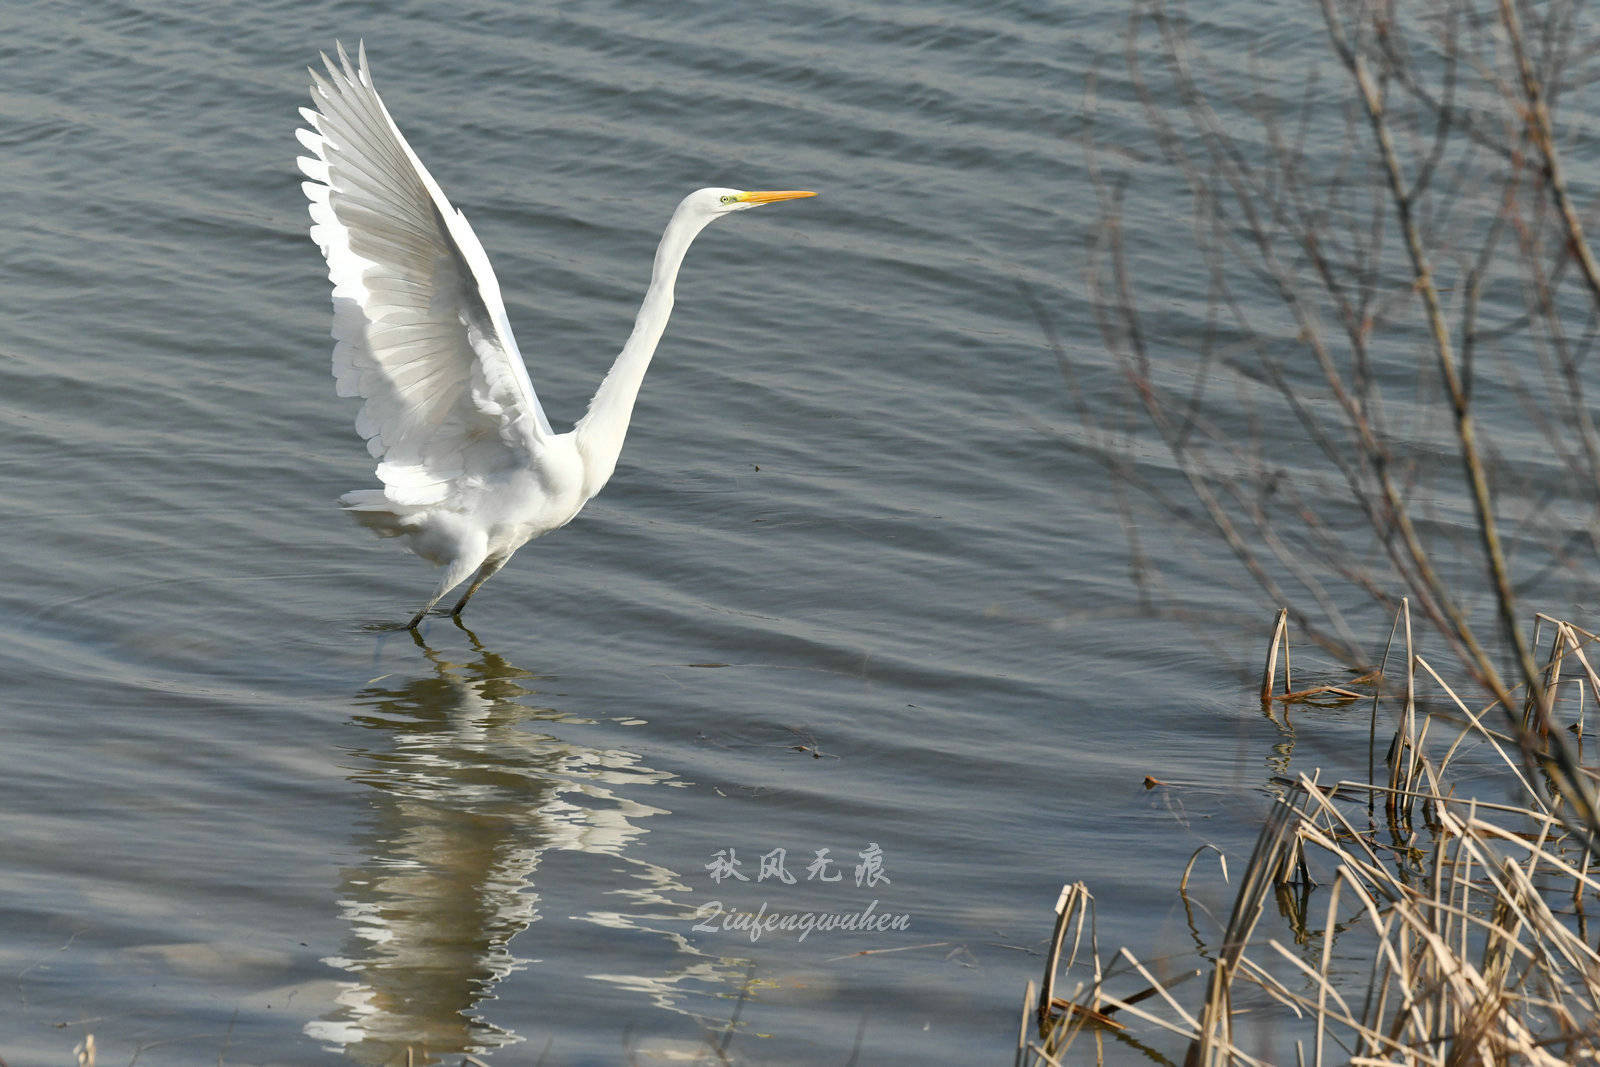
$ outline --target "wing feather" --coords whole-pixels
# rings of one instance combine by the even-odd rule
[[[400,505],[430,505],[447,501],[462,479],[531,464],[553,433],[537,398],[509,326],[497,282],[486,255],[464,215],[455,210],[405,140],[374,89],[363,46],[355,64],[340,45],[337,64],[323,55],[327,75],[311,71],[313,108],[299,111],[309,127],[296,130],[297,140],[311,155],[298,158],[312,220],[311,235],[326,257],[334,292],[333,367],[338,395],[363,398],[355,425],[375,459],[386,498]]]

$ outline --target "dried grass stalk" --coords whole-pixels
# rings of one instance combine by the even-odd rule
[[[1088,953],[1089,978],[1069,996],[1041,997],[1035,1012],[1037,1034],[1018,1047],[1018,1064],[1064,1062],[1076,1043],[1092,1033],[1094,1049],[1081,1048],[1070,1062],[1104,1062],[1106,1035],[1162,1062],[1174,1062],[1179,1050],[1165,1047],[1178,1038],[1185,1067],[1258,1064],[1555,1065],[1600,1061],[1600,956],[1588,935],[1583,905],[1600,895],[1582,833],[1525,778],[1516,745],[1484,724],[1487,710],[1473,713],[1421,658],[1407,635],[1404,688],[1374,685],[1378,703],[1391,706],[1396,729],[1385,783],[1341,781],[1329,788],[1308,775],[1284,779],[1238,884],[1231,913],[1214,946],[1203,950],[1209,973],[1202,1002],[1190,1008],[1172,991],[1195,970],[1165,978],[1124,948],[1103,967],[1096,950]],[[1600,675],[1591,667],[1593,634],[1549,617],[1541,620],[1553,635],[1547,665],[1553,722],[1569,721],[1600,695]],[[1076,921],[1073,958],[1086,937],[1094,944],[1092,895],[1080,882],[1063,892],[1046,988],[1051,988],[1070,917]],[[1522,803],[1494,803],[1463,796],[1459,754],[1467,743],[1496,758],[1503,780],[1475,772],[1474,783],[1515,791]],[[1275,900],[1295,936],[1289,941],[1261,920],[1268,900]],[[1417,685],[1433,680],[1444,700],[1422,702]],[[1559,687],[1563,661],[1577,666],[1575,678]],[[1385,822],[1369,820],[1381,795]],[[1326,893],[1320,909],[1309,906],[1317,891]],[[1127,1024],[1127,1030],[1109,1031],[1108,1019]],[[1133,978],[1139,991],[1118,996]]]

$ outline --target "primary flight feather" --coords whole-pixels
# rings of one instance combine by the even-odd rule
[[[311,71],[314,109],[300,109],[307,124],[296,135],[310,155],[299,157],[312,223],[310,234],[326,258],[334,293],[333,367],[338,395],[363,398],[356,425],[374,459],[382,489],[357,490],[340,497],[347,511],[380,536],[405,538],[414,553],[445,568],[437,589],[408,623],[413,629],[453,587],[473,579],[451,612],[458,617],[470,598],[525,542],[568,523],[610,478],[620,453],[637,392],[670,315],[678,269],[691,242],[707,224],[726,214],[763,204],[815,195],[808,191],[745,192],[719,188],[699,189],[681,200],[663,234],[633,331],[578,423],[568,433],[555,433],[541,406],[511,331],[495,275],[469,222],[450,202],[405,140],[373,86],[363,46],[354,64],[340,45],[337,64],[323,55],[326,75]]]

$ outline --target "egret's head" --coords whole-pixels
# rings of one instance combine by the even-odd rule
[[[704,188],[690,194],[684,206],[692,206],[710,218],[716,218],[733,212],[780,201],[816,196],[815,192],[799,190],[765,191],[745,191],[723,188]]]

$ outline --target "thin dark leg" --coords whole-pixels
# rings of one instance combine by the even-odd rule
[[[459,558],[450,564],[431,598],[409,621],[408,628],[415,631],[429,612],[448,592],[462,581],[466,574],[471,572],[474,567],[480,567],[481,580],[481,566],[470,557]]]
[[[469,587],[451,611],[451,615],[458,619],[468,602],[481,586],[507,562],[509,557],[487,559],[479,568]]]

